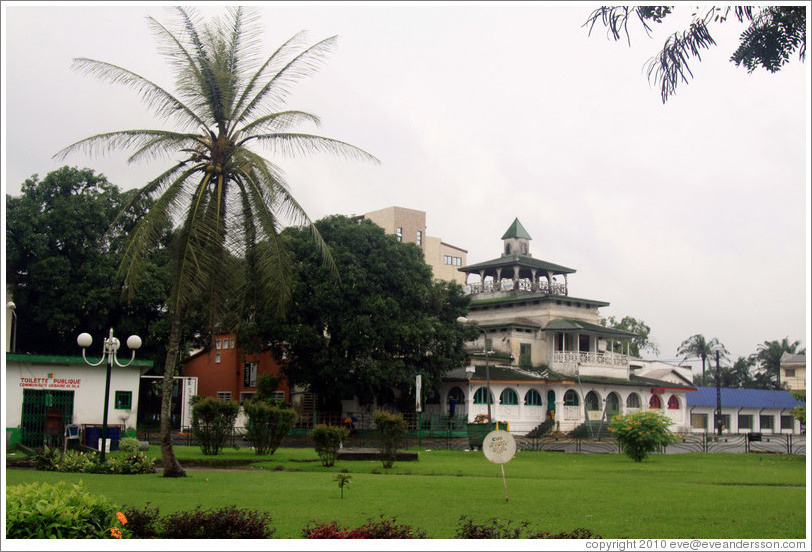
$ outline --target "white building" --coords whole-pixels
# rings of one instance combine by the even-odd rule
[[[695,387],[678,366],[650,366],[628,356],[628,341],[634,334],[601,326],[598,308],[608,306],[607,302],[570,296],[568,278],[576,270],[534,258],[530,252],[530,235],[516,218],[502,237],[504,248],[501,257],[460,268],[466,275],[467,288],[472,297],[468,319],[478,325],[483,334],[469,349],[470,366],[449,373],[439,394],[433,401],[427,401],[426,412],[449,414],[453,397],[455,415],[470,422],[488,411],[487,386],[491,389],[491,414],[495,421],[509,421],[511,433],[524,434],[548,420],[553,430],[568,432],[588,421],[606,425],[614,415],[649,409],[660,410],[674,421],[673,431],[683,431],[690,426],[685,393]],[[633,362],[642,369],[632,371]]]
[[[48,423],[56,424],[63,433],[65,426],[77,426],[86,430],[86,436],[91,439],[95,436],[97,445],[103,420],[103,408],[107,366],[105,362],[95,368],[86,364],[82,357],[47,356],[7,353],[5,376],[6,444],[9,448],[19,443],[32,447],[42,446],[48,433]],[[141,374],[153,366],[152,361],[136,359],[128,368],[114,366],[111,372],[108,411],[108,428],[115,428],[108,434],[112,440],[118,437],[135,436]]]
[[[793,398],[789,392],[784,390],[738,389],[720,388],[720,393],[723,433],[763,433],[776,434],[780,433],[799,434],[805,430],[799,421],[794,418],[792,411],[796,406],[804,406],[804,402]],[[717,405],[717,391],[715,387],[700,387],[695,390],[687,393],[688,410],[691,422],[691,432],[713,432],[715,427],[714,421]]]

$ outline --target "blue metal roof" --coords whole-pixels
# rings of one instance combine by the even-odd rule
[[[781,390],[739,389],[721,388],[721,407],[775,408],[792,408],[806,404],[792,397],[789,391]],[[698,387],[696,391],[686,391],[686,398],[688,406],[716,406],[716,387]]]

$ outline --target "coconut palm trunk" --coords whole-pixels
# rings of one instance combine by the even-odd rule
[[[176,313],[172,318],[164,369],[161,408],[160,440],[163,471],[163,477],[184,477],[186,473],[177,460],[173,449],[172,436],[171,411],[172,391],[174,384],[174,378],[180,346],[180,339],[183,325],[180,313]]]

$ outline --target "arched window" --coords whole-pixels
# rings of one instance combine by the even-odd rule
[[[600,405],[600,400],[597,395],[594,391],[590,391],[585,397],[585,401],[587,410],[594,411],[601,410]]]
[[[668,409],[679,409],[680,407],[679,400],[677,396],[672,394],[669,398],[668,403],[667,402]]]
[[[476,392],[474,396],[474,404],[487,404],[486,402],[488,395],[488,390],[484,387],[480,387]],[[493,397],[491,393],[490,397],[490,403],[493,404]]]
[[[640,408],[640,396],[636,393],[632,393],[627,397],[626,404],[626,408]]]
[[[500,404],[505,405],[518,405],[518,396],[515,390],[509,388],[505,388],[500,395]]]
[[[570,389],[565,393],[564,398],[564,406],[579,406],[580,402],[578,396],[574,390]]]
[[[524,399],[525,405],[530,406],[542,406],[542,398],[539,392],[534,389],[530,389],[526,394]]]
[[[658,395],[652,395],[652,396],[649,403],[649,408],[652,409],[661,409],[662,407],[662,403]]]

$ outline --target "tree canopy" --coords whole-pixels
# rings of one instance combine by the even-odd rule
[[[796,354],[804,354],[806,349],[800,348],[800,341],[790,342],[788,336],[780,340],[765,341],[758,346],[756,356],[759,369],[770,388],[778,389],[782,388],[780,373],[781,358],[785,353]]]
[[[718,353],[720,360],[728,357],[729,353],[723,344],[716,337],[708,340],[701,334],[696,334],[683,341],[677,351],[677,355],[684,357],[684,361],[690,358],[702,359],[702,377],[704,382],[706,375],[706,363]]]
[[[335,407],[341,399],[357,396],[362,404],[391,404],[407,410],[414,405],[413,389],[416,374],[421,374],[427,394],[431,393],[447,370],[463,365],[465,358],[464,341],[471,331],[455,323],[457,317],[465,315],[469,301],[458,284],[434,279],[419,247],[414,244],[401,243],[370,221],[331,216],[317,222],[316,227],[330,248],[340,280],[337,284],[308,241],[308,232],[289,228],[284,234],[295,265],[292,306],[285,321],[280,323],[269,316],[245,325],[240,338],[242,343],[250,342],[252,336],[284,343],[289,357],[285,367],[290,383],[306,385],[319,396],[323,406]]]
[[[647,350],[656,355],[659,355],[659,348],[651,337],[651,328],[644,321],[636,319],[630,316],[624,316],[621,320],[616,320],[614,316],[600,319],[600,324],[606,327],[631,332],[638,336],[630,340],[629,347],[629,352],[631,356],[640,358],[642,352]],[[622,343],[613,343],[616,352],[623,352],[623,348]]]
[[[701,52],[717,44],[711,33],[712,26],[727,22],[732,13],[736,20],[749,23],[747,29],[740,35],[739,44],[729,59],[737,66],[742,66],[750,73],[760,66],[770,72],[777,72],[797,53],[798,59],[803,61],[805,57],[806,41],[806,6],[711,6],[696,7],[688,28],[671,34],[666,40],[661,51],[647,62],[646,67],[648,78],[659,86],[663,104],[674,94],[679,83],[689,83],[688,78],[693,76],[688,61],[692,59],[701,60]],[[630,22],[638,21],[647,35],[651,36],[652,25],[661,23],[674,13],[674,8],[667,6],[603,6],[593,11],[584,25],[589,27],[589,34],[599,21],[606,28],[608,36],[617,41],[624,36],[631,45]]]
[[[49,173],[41,181],[36,174],[23,183],[20,197],[7,196],[6,217],[7,278],[17,310],[16,347],[18,352],[45,354],[74,355],[78,353],[75,337],[85,330],[100,340],[112,326],[120,337],[138,333],[145,341],[139,356],[152,359],[161,354],[159,342],[164,333],[161,328],[166,290],[166,250],[160,247],[144,263],[148,281],[127,305],[119,304],[117,289],[113,283],[122,244],[146,205],[139,204],[128,217],[121,218],[111,225],[121,207],[131,199],[135,191],[121,193],[119,188],[91,169],[65,166]],[[160,235],[165,242],[168,228]]]

